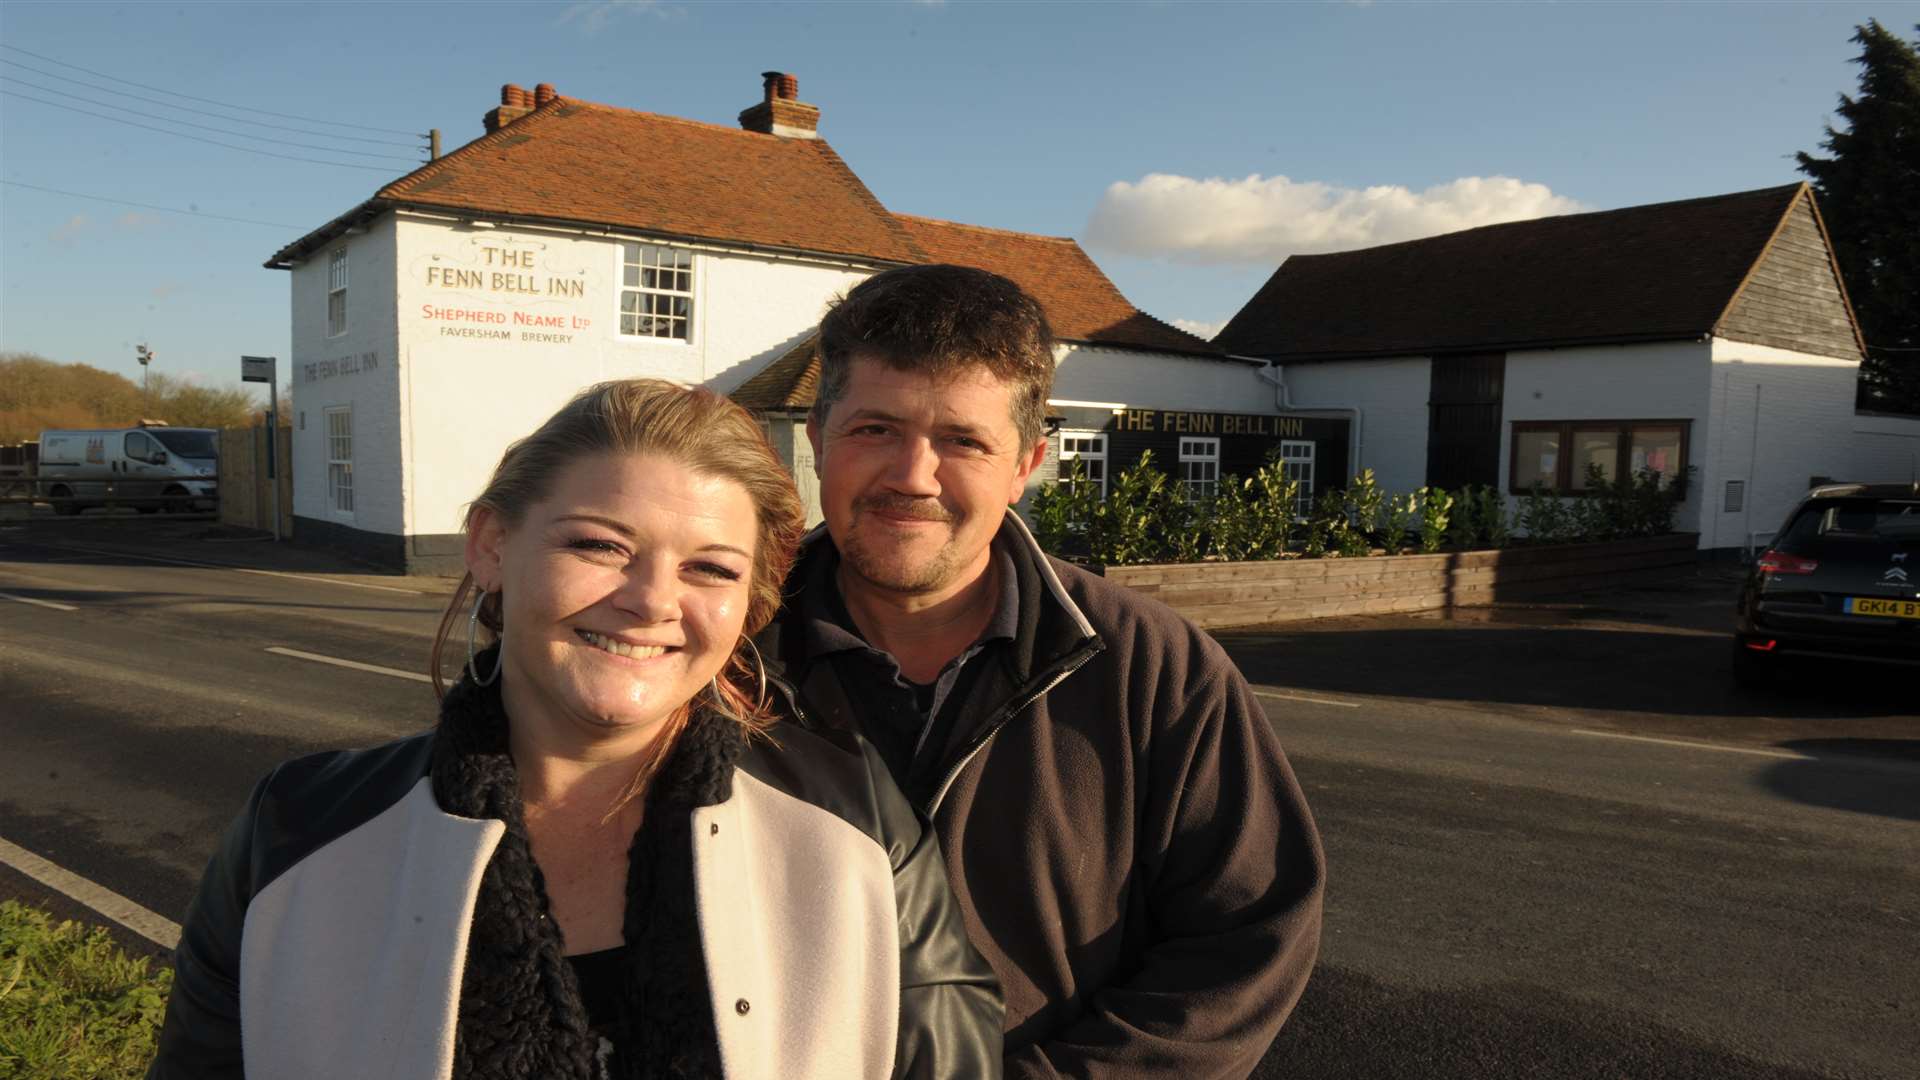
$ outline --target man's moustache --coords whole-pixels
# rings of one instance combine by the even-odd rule
[[[855,503],[855,509],[864,512],[877,512],[897,517],[926,521],[945,522],[951,521],[953,517],[937,500],[904,496],[873,495],[860,498]]]

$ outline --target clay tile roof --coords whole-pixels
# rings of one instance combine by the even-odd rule
[[[817,334],[810,334],[786,353],[737,388],[729,395],[735,402],[748,409],[787,410],[805,410],[812,406],[816,398],[820,368]]]
[[[993,229],[907,215],[894,215],[930,262],[949,263],[987,270],[1011,279],[1041,303],[1057,339],[1221,358],[1222,351],[1205,340],[1146,315],[1131,304],[1074,240]]]
[[[379,189],[369,205],[375,209],[394,205],[608,226],[636,231],[898,263],[925,261],[900,226],[824,140],[787,138],[561,97]],[[303,256],[343,217],[283,250],[274,261]]]
[[[1294,361],[1343,357],[1414,355],[1451,350],[1512,348],[1694,338],[1712,332],[1804,186],[1796,185],[1607,211],[1508,223],[1345,253],[1289,257],[1216,338],[1214,343],[1232,353]]]

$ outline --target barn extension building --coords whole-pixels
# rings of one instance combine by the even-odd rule
[[[1569,495],[1583,490],[1589,463],[1610,477],[1650,467],[1685,489],[1677,525],[1700,533],[1702,549],[1735,551],[1765,539],[1812,482],[1820,479],[1909,480],[1920,466],[1920,420],[1857,412],[1856,381],[1865,349],[1810,188],[1793,186],[1497,225],[1351,252],[1290,257],[1213,341],[1228,352],[1274,364],[1284,404],[1347,406],[1354,416],[1355,467],[1371,467],[1389,490],[1484,484],[1518,496],[1537,485]]]

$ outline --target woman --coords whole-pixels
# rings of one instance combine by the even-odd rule
[[[432,669],[453,626],[466,623],[468,668],[444,698],[436,730],[376,749],[296,759],[263,780],[211,863],[176,950],[176,980],[151,1077],[561,1078],[998,1076],[1002,1009],[991,970],[969,945],[934,842],[869,750],[852,737],[770,725],[764,673],[747,640],[771,619],[804,522],[791,482],[745,412],[711,392],[636,379],[593,386],[507,453],[466,518],[466,575],[441,624]],[[476,649],[480,626],[498,636],[493,648]]]

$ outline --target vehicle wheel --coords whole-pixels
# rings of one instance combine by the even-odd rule
[[[53,504],[54,512],[61,516],[75,516],[82,510],[79,504],[68,501],[60,501]],[[70,499],[72,494],[71,490],[64,486],[56,486],[48,492],[49,497],[55,499]]]
[[[1749,689],[1763,689],[1772,685],[1778,662],[1773,658],[1750,650],[1737,639],[1733,646],[1732,665],[1732,675],[1736,685]]]
[[[183,500],[188,494],[184,488],[173,486],[163,491],[163,495],[169,500],[161,505],[168,514],[174,514],[187,513],[191,511],[191,506]]]

